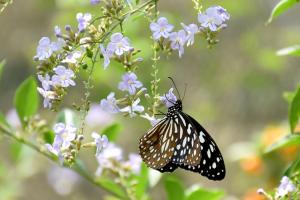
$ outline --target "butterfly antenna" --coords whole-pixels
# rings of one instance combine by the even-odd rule
[[[173,85],[174,86],[180,100],[181,100],[181,97],[176,85],[172,77],[167,77],[172,81]]]
[[[184,96],[183,94],[182,102],[184,100],[186,92],[187,87],[187,83],[185,83]]]

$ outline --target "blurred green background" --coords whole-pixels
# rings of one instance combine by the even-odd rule
[[[184,181],[186,186],[198,183],[207,187],[224,189],[228,195],[227,199],[242,199],[248,191],[264,185],[263,173],[254,177],[244,172],[240,167],[238,162],[232,162],[232,156],[229,155],[230,147],[238,142],[251,140],[256,132],[262,130],[265,126],[283,123],[287,118],[287,103],[282,97],[283,92],[294,90],[299,78],[299,59],[291,57],[278,57],[275,52],[280,48],[300,43],[299,6],[296,6],[269,25],[265,25],[273,6],[278,2],[274,0],[239,0],[203,1],[205,5],[220,5],[227,9],[231,16],[227,29],[219,34],[220,43],[212,49],[207,49],[205,40],[197,38],[193,46],[186,49],[183,59],[179,59],[176,53],[169,57],[162,55],[159,64],[159,76],[162,81],[159,89],[161,94],[165,92],[172,86],[167,76],[173,77],[181,91],[185,90],[183,84],[187,83],[187,92],[183,103],[185,111],[196,118],[211,134],[215,139],[224,155],[228,173],[224,181],[218,182],[208,181],[203,177],[181,170],[174,172]],[[94,15],[101,15],[99,6],[91,6],[88,0],[65,0],[47,1],[33,0],[19,1],[15,0],[0,16],[0,59],[6,59],[6,64],[0,82],[0,112],[7,113],[13,106],[12,101],[14,93],[19,84],[28,76],[35,73],[35,64],[32,59],[39,39],[43,36],[53,37],[53,27],[59,24],[62,28],[66,24],[76,25],[76,12],[90,12]],[[9,158],[11,146],[3,137],[0,142],[0,162],[11,169],[3,176],[15,179],[16,185],[12,184],[12,189],[17,188],[20,195],[17,199],[100,199],[103,192],[86,182],[82,180],[71,196],[58,196],[47,183],[47,174],[51,165],[47,160],[30,151],[24,158],[28,165],[20,167],[29,174],[28,176],[18,175],[20,166],[16,166]],[[125,33],[131,40],[134,47],[142,50],[141,55],[145,60],[137,72],[139,79],[149,87],[152,55],[149,25],[146,19],[140,19],[128,22],[124,27]],[[168,0],[161,0],[159,4],[160,16],[167,16],[170,22],[180,29],[180,22],[187,23],[197,23],[197,14],[193,7],[192,1]],[[113,63],[105,72],[102,68],[102,64],[98,64],[94,79],[95,87],[92,94],[92,99],[96,104],[111,91],[117,92],[117,86],[123,72],[121,67]],[[133,120],[118,116],[113,120],[121,122],[123,131],[117,142],[127,152],[138,152],[138,138],[150,128],[149,122],[139,118]],[[74,101],[79,102],[84,93],[79,83],[79,87],[71,88],[63,105],[70,107]],[[151,193],[155,199],[163,199],[164,195],[163,187],[159,184]],[[54,114],[41,108],[41,114],[50,120]],[[29,175],[31,171],[35,171],[34,175]]]

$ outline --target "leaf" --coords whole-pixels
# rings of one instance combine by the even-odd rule
[[[116,183],[112,180],[104,178],[100,178],[102,179],[97,180],[97,183],[107,190],[111,192],[119,197],[124,198],[125,200],[126,195],[125,191]]]
[[[20,118],[23,125],[25,124],[25,122],[26,118],[30,117],[36,113],[38,109],[39,105],[39,99],[37,89],[37,85],[36,81],[33,77],[29,77],[20,85],[16,91],[14,98],[14,105],[18,114],[19,118]]]
[[[3,59],[0,63],[0,78],[1,80],[1,76],[3,71],[4,66],[6,63],[5,59],[4,61]]]
[[[284,92],[283,95],[284,98],[290,105],[291,103],[292,102],[295,95],[295,93],[293,92]]]
[[[224,194],[224,192],[219,190],[206,190],[202,188],[199,188],[195,190],[188,195],[187,200],[221,200],[223,198]]]
[[[167,193],[168,200],[183,200],[185,199],[185,195],[183,186],[181,182],[177,179],[173,177],[170,176],[165,179],[165,189]]]
[[[145,194],[145,192],[148,186],[148,171],[149,171],[147,167],[143,162],[141,166],[140,175],[138,177],[136,188],[136,195],[137,199],[142,199],[142,198]]]
[[[43,137],[44,143],[52,144],[53,143],[55,134],[54,133],[52,130],[48,130],[48,131],[43,132]]]
[[[271,23],[275,17],[277,17],[283,13],[283,12],[287,10],[293,6],[300,1],[298,0],[281,0],[273,9],[270,16],[268,20],[268,23]]]
[[[65,109],[58,113],[58,114],[55,121],[57,122],[55,123],[63,123],[72,125],[76,126],[79,122],[78,115],[76,115],[76,114],[73,110],[67,109]]]
[[[300,158],[299,158],[293,162],[287,169],[284,174],[285,175],[290,177],[294,175],[294,173],[296,173],[300,171]]]
[[[271,146],[266,149],[264,153],[270,153],[276,150],[289,146],[300,144],[300,135],[298,134],[289,134],[283,137],[277,142],[271,145]]]
[[[157,184],[161,178],[163,174],[160,172],[156,170],[149,168],[148,174],[149,184],[151,188],[155,186],[156,184],[157,186]]]
[[[289,120],[291,132],[294,133],[296,127],[298,123],[300,116],[300,86],[295,94],[293,99],[290,105],[289,112]]]
[[[21,143],[16,142],[12,142],[10,146],[10,154],[13,160],[16,162],[19,160],[22,152],[23,146]]]
[[[276,53],[278,56],[285,56],[287,55],[300,56],[300,45],[296,45],[288,47],[278,50]]]
[[[106,135],[107,136],[109,141],[116,141],[116,140],[120,133],[122,128],[120,124],[116,123],[114,124],[113,124],[105,128],[102,132],[102,134]]]

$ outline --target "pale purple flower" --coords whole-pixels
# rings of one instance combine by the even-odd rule
[[[199,32],[199,29],[197,25],[196,24],[192,24],[186,25],[182,23],[181,24],[186,32],[187,32],[186,41],[187,39],[187,46],[193,45],[194,43],[194,38],[195,34]]]
[[[113,56],[114,52],[114,48],[110,42],[105,50],[105,46],[104,48],[103,44],[100,44],[99,46],[104,59],[104,69],[108,69],[107,68],[110,63],[110,58]]]
[[[21,127],[21,122],[19,117],[16,111],[16,109],[10,109],[6,114],[6,119],[9,125],[10,125],[15,128],[17,128]]]
[[[94,132],[92,133],[92,137],[94,140],[94,142],[96,146],[96,156],[100,156],[99,155],[103,149],[105,149],[108,145],[108,139],[106,135],[104,135],[100,136],[98,133]]]
[[[174,105],[177,100],[177,97],[174,95],[173,90],[175,89],[171,88],[170,89],[165,95],[160,97],[160,99],[168,108]]]
[[[93,5],[99,4],[101,1],[102,0],[90,0],[90,3]]]
[[[43,89],[47,91],[50,90],[50,87],[52,83],[49,75],[47,74],[45,74],[44,78],[43,76],[39,74],[38,77],[38,78],[42,85]]]
[[[216,6],[214,7],[218,10],[217,11],[222,18],[223,22],[224,22],[230,19],[230,15],[225,8],[224,8],[220,6]]]
[[[295,186],[290,179],[286,176],[285,176],[283,177],[282,177],[280,185],[277,190],[275,195],[276,197],[277,198],[286,196],[287,194],[292,192],[296,190],[296,187]]]
[[[142,113],[144,111],[144,107],[140,105],[139,106],[140,100],[139,98],[137,99],[133,102],[131,106],[129,106],[125,107],[119,110],[122,112],[129,113],[130,117],[132,117],[136,116],[136,113]]]
[[[52,106],[52,102],[50,102],[56,98],[56,93],[52,91],[45,90],[42,88],[38,87],[37,89],[39,93],[43,96],[44,100],[43,102],[44,108],[51,108]]]
[[[123,155],[122,149],[121,149],[114,144],[112,143],[108,143],[107,147],[101,151],[99,155],[97,156],[96,157],[99,165],[95,174],[97,175],[95,176],[100,176],[102,173],[103,169],[114,169],[115,166],[114,165],[115,162],[119,162],[123,159]]]
[[[54,140],[56,143],[61,145],[61,149],[66,149],[70,146],[72,141],[75,140],[76,136],[76,132],[77,130],[73,125],[61,123],[58,123],[54,125],[53,129],[56,135]]]
[[[130,46],[129,40],[128,38],[123,36],[122,33],[115,33],[113,34],[112,34],[110,42],[108,45],[109,46],[109,50],[114,52],[117,56],[120,56],[124,54],[124,53],[129,51],[133,49],[134,48]]]
[[[51,40],[47,37],[42,37],[39,42],[37,49],[37,53],[35,57],[39,58],[37,59],[39,60],[43,60],[47,59],[51,56],[53,52]]]
[[[131,171],[135,174],[138,175],[140,172],[141,168],[142,160],[140,156],[140,155],[134,153],[130,153],[132,154],[129,154],[129,160],[123,163],[123,166]]]
[[[153,22],[150,24],[150,28],[153,34],[152,36],[154,40],[159,40],[161,38],[165,38],[166,40],[169,36],[171,31],[173,30],[174,26],[168,23],[168,21],[165,17],[161,17],[156,21],[158,22]]]
[[[85,30],[89,24],[90,20],[91,22],[92,16],[90,13],[84,13],[86,14],[81,13],[77,13],[76,17],[78,22],[78,28],[79,32],[81,32]]]
[[[152,126],[154,126],[162,119],[156,118],[154,117],[156,116],[151,116],[147,113],[143,115],[140,116],[146,119],[150,122]]]
[[[85,120],[86,120],[87,125],[90,127],[95,127],[108,125],[112,123],[113,121],[113,115],[110,114],[104,111],[100,105],[101,104],[91,104],[90,108]]]
[[[56,36],[60,36],[61,35],[61,31],[60,27],[56,25],[54,28],[54,32]]]
[[[64,66],[60,65],[53,69],[56,74],[52,76],[52,79],[53,85],[64,87],[75,86],[75,82],[73,80],[74,76],[75,78],[74,72],[70,69],[66,69]]]
[[[128,73],[127,73],[122,76],[122,81],[119,83],[118,88],[119,89],[122,91],[127,91],[130,93],[128,94],[134,95],[136,93],[136,89],[142,87],[142,83],[141,82],[137,80],[137,76],[132,72]]]
[[[171,33],[169,38],[171,42],[171,48],[174,50],[178,50],[179,54],[179,58],[180,57],[183,55],[184,51],[184,46],[186,42],[186,32],[183,30],[179,30],[181,31]]]
[[[69,53],[64,60],[61,61],[64,63],[68,63],[75,64],[77,63],[79,58],[81,58],[82,54],[82,52],[80,51],[75,51],[70,53]]]
[[[52,168],[47,175],[48,181],[51,186],[55,191],[57,193],[62,196],[69,195],[78,183],[80,179],[79,175],[68,168],[60,167],[55,166],[55,167]]]
[[[105,111],[111,113],[118,113],[120,110],[118,106],[117,107],[117,102],[114,96],[115,96],[115,93],[111,92],[107,97],[107,99],[102,99],[100,103],[101,108]]]
[[[61,50],[66,44],[65,40],[61,38],[58,38],[56,42],[52,42],[51,45],[51,49],[52,47],[53,52]]]
[[[201,26],[205,28],[209,28],[212,31],[217,31],[218,27],[222,25],[224,18],[223,14],[219,12],[219,8],[217,7],[209,7],[206,11],[205,13],[199,13],[198,16],[198,21],[200,22]]]

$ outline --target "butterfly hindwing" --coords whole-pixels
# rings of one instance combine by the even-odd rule
[[[198,134],[198,137],[200,142],[201,156],[201,160],[199,165],[195,166],[186,165],[182,165],[179,167],[192,171],[197,172],[206,177],[212,180],[222,180],[225,176],[226,173],[224,161],[220,151],[218,147],[215,142],[205,129],[194,119],[190,116],[184,113],[188,118],[190,122],[194,125]]]

